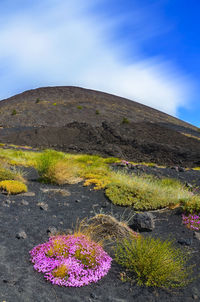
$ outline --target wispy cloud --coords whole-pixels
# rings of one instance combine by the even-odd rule
[[[160,58],[145,58],[140,55],[139,46],[141,38],[137,37],[132,45],[132,59],[126,60],[126,46],[122,47],[117,45],[111,38],[112,34],[122,20],[117,17],[110,20],[91,9],[91,1],[71,0],[67,1],[55,0],[41,1],[34,6],[25,8],[22,15],[19,10],[9,14],[3,19],[0,31],[0,79],[1,83],[0,98],[7,97],[17,92],[36,87],[54,85],[75,85],[108,92],[132,99],[174,115],[180,106],[187,106],[188,100],[188,94],[192,92],[189,81],[185,76],[180,74],[170,62]],[[93,6],[100,1],[94,0]],[[155,28],[151,31],[155,34]],[[137,11],[137,15],[141,12]]]

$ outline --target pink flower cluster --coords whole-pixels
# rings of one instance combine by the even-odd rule
[[[187,216],[183,214],[182,216],[183,222],[183,224],[186,224],[189,229],[196,230],[200,230],[200,214],[198,215],[194,215],[190,214]]]
[[[129,163],[129,162],[125,160],[121,160],[122,163],[128,165]]]
[[[62,286],[69,286],[78,287],[86,285],[92,282],[96,282],[108,273],[111,266],[112,258],[105,252],[101,246],[82,235],[78,236],[70,235],[59,235],[50,238],[48,242],[39,245],[35,247],[30,251],[31,261],[34,265],[34,269],[40,272],[44,273],[44,277],[52,283]],[[67,274],[63,277],[56,276],[55,271],[63,266],[66,268]],[[82,261],[82,259],[86,259],[88,261]],[[91,264],[90,261],[94,261]]]

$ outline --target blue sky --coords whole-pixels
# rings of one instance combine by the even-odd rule
[[[0,100],[22,91],[43,86],[66,85],[79,86],[104,91],[126,97],[170,114],[200,127],[200,84],[200,23],[199,18],[200,0],[137,0],[37,0],[33,1],[21,0],[0,0]]]

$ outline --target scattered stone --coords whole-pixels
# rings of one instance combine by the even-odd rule
[[[21,205],[25,205],[25,206],[29,205],[29,202],[25,200],[22,200],[21,203]]]
[[[48,204],[44,203],[45,202],[41,202],[37,204],[40,208],[42,210],[47,211],[48,209]]]
[[[62,195],[63,196],[70,196],[71,194],[68,190],[64,189],[52,189],[40,188],[40,190],[44,193],[52,193],[50,192],[54,193],[58,193]]]
[[[145,213],[136,213],[133,217],[129,223],[129,225],[133,230],[140,231],[152,231],[155,227],[154,217],[151,213],[147,212]]]
[[[35,193],[33,192],[24,192],[26,193],[21,193],[20,196],[33,197],[35,196]]]
[[[91,293],[90,296],[92,299],[97,299],[98,297],[93,293]]]
[[[171,169],[177,171],[175,172],[179,172],[178,166],[172,166]]]
[[[177,166],[172,166],[171,169],[175,170],[177,172],[185,172],[185,168]]]
[[[181,167],[178,167],[179,172],[185,172],[185,168]]]
[[[193,234],[194,238],[200,241],[200,232],[194,232]]]
[[[80,199],[76,199],[75,201],[76,203],[80,203],[82,201]]]
[[[69,207],[71,205],[69,203],[65,202],[63,203],[65,207],[66,206]]]
[[[193,188],[193,185],[190,183],[186,182],[185,186],[186,184],[186,188],[187,187],[191,189]]]
[[[178,240],[178,243],[182,245],[190,246],[192,243],[192,239],[189,238],[187,239],[182,238]]]
[[[15,280],[11,280],[3,279],[3,283],[13,285],[15,285],[17,281]],[[7,301],[2,301],[5,302]]]
[[[194,294],[193,293],[192,297],[195,301],[196,300],[199,298],[198,295]]]
[[[27,233],[26,235],[25,231],[20,231],[20,232],[16,234],[16,238],[19,239],[26,239],[27,237]]]
[[[200,292],[198,288],[194,287],[192,289],[193,294],[192,297],[194,300],[199,300],[200,298]]]
[[[10,205],[12,202],[12,201],[8,199],[4,201],[2,202],[4,203],[2,203],[4,207],[10,207]]]
[[[49,236],[51,236],[56,234],[57,232],[57,228],[56,227],[52,227],[50,226],[47,230],[48,237]]]

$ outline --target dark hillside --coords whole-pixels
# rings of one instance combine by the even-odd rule
[[[171,116],[133,101],[105,93],[76,87],[47,87],[27,91],[0,102],[0,141],[6,143],[11,143],[19,145],[28,145],[45,148],[52,147],[59,150],[115,156],[134,161],[147,161],[170,165],[196,166],[200,165],[200,133],[197,128]]]

